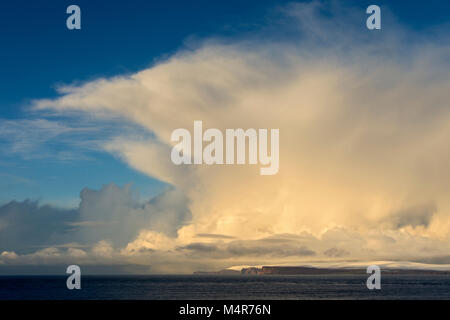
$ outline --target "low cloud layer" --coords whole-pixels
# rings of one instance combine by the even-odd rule
[[[77,254],[92,262],[102,255],[104,261],[146,265],[153,272],[190,272],[196,269],[211,269],[242,264],[266,264],[337,259],[366,260],[385,259],[422,261],[445,255],[450,248],[450,148],[450,110],[449,47],[439,30],[427,41],[413,35],[413,31],[401,29],[387,13],[385,21],[391,21],[390,27],[377,34],[365,30],[357,11],[313,2],[309,4],[291,5],[281,11],[289,26],[282,26],[299,35],[295,41],[276,40],[256,34],[236,41],[208,40],[194,48],[183,50],[166,60],[135,74],[102,79],[60,89],[60,98],[36,101],[33,106],[36,112],[49,110],[65,115],[71,112],[85,113],[107,123],[113,115],[132,125],[145,128],[150,135],[145,138],[124,134],[101,143],[104,150],[118,156],[132,168],[172,185],[171,190],[143,205],[136,204],[127,190],[111,186],[98,191],[84,190],[77,220],[67,226],[79,228],[75,241],[100,244],[96,250],[36,252],[50,256]],[[280,128],[280,170],[276,176],[260,176],[255,166],[174,166],[170,160],[170,133],[177,128],[191,129],[194,120],[202,120],[206,128]],[[6,263],[23,259],[34,260],[37,256],[14,257],[10,249],[0,258]]]
[[[172,189],[166,191],[148,201],[141,203],[137,197],[132,191],[130,185],[120,187],[114,184],[104,185],[100,190],[82,189],[80,196],[80,206],[76,209],[63,209],[48,205],[40,205],[38,201],[27,200],[20,202],[12,201],[0,207],[0,251],[13,251],[20,254],[34,252],[47,247],[80,249],[93,247],[104,241],[115,247],[124,247],[137,236],[142,229],[155,230],[169,236],[175,236],[177,231],[190,217],[187,201],[182,194]]]
[[[430,225],[432,217],[437,211],[436,205],[432,204],[428,204],[424,205],[416,206],[403,209],[388,216],[388,219],[394,228],[403,228],[408,226],[415,227],[421,226],[426,228]]]
[[[43,246],[57,243],[61,243],[61,239],[73,232],[72,228],[69,223],[78,219],[78,214],[77,210],[60,209],[47,205],[41,205],[36,201],[27,200],[22,202],[13,201],[0,207],[0,251],[14,250],[19,253],[23,252],[27,253],[37,250],[36,246]]]

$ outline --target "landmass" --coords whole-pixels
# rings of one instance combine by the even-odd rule
[[[217,271],[197,271],[193,273],[197,275],[344,275],[367,274],[366,269],[360,268],[322,268],[298,266],[262,266],[261,268],[257,267],[247,267],[240,270],[228,269]],[[418,274],[429,275],[450,275],[450,271],[444,270],[407,269],[381,268],[382,274],[420,275]]]

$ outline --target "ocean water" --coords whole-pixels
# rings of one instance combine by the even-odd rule
[[[203,276],[189,275],[148,275],[144,276],[83,276],[81,282],[82,290],[67,290],[66,285],[66,276],[0,276],[0,300],[35,299],[53,300],[70,299],[199,299],[223,300],[230,299],[240,300],[251,299],[405,299],[450,299],[450,276],[440,275],[422,275],[418,276],[404,275],[382,275],[381,282],[382,290],[368,290],[366,286],[367,275],[334,275],[320,276],[316,275],[294,276],[225,276],[207,275]]]

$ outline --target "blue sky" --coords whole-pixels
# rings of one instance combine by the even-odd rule
[[[0,59],[0,118],[5,119],[33,119],[37,116],[26,109],[32,99],[56,97],[55,86],[84,82],[97,78],[131,73],[140,70],[173,53],[190,41],[212,37],[236,38],[260,28],[269,20],[274,18],[273,9],[282,5],[284,1],[261,0],[255,1],[97,1],[13,1],[3,2],[0,9],[0,40],[1,44]],[[27,159],[21,155],[4,152],[0,158],[0,203],[14,199],[21,200],[26,198],[39,199],[66,205],[76,205],[80,189],[86,187],[97,188],[112,181],[121,185],[132,181],[144,196],[153,194],[164,185],[129,168],[119,160],[108,154],[91,150],[87,160],[75,161],[59,161],[49,158],[31,157]],[[365,19],[364,8],[373,2],[389,8],[402,23],[415,30],[421,30],[442,23],[448,14],[450,4],[446,1],[433,0],[425,3],[417,1],[353,1],[354,5],[361,7],[361,18]],[[82,9],[82,31],[70,31],[65,28],[65,8],[75,2]],[[51,148],[64,150],[71,147],[56,140]],[[389,22],[383,20],[386,29]],[[9,145],[2,144],[3,149]]]

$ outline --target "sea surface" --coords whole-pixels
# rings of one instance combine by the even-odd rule
[[[182,275],[147,275],[143,276],[83,276],[81,280],[81,290],[68,290],[66,286],[66,276],[0,276],[0,300],[43,299],[47,300],[94,299],[171,299],[204,299],[219,300],[233,299],[237,300],[254,299],[429,299],[450,299],[450,276],[446,275],[386,275],[381,277],[381,290],[368,290],[366,286],[367,275],[334,275],[268,276]]]

